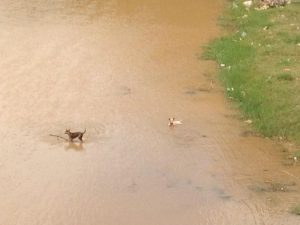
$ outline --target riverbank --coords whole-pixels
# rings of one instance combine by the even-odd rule
[[[227,96],[235,102],[242,112],[243,120],[247,121],[252,124],[254,129],[265,136],[278,138],[281,140],[291,141],[298,144],[300,143],[300,74],[299,76],[300,66],[298,62],[300,58],[299,49],[300,51],[300,4],[293,3],[282,8],[273,8],[265,10],[255,10],[254,7],[249,10],[245,9],[242,1],[235,1],[229,3],[225,13],[220,19],[220,23],[223,28],[225,34],[208,45],[204,54],[205,59],[212,59],[218,62],[220,78],[223,83]]]

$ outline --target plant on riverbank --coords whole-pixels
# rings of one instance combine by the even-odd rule
[[[291,211],[293,214],[300,215],[300,205],[293,207]]]
[[[292,4],[282,8],[277,8],[259,11],[252,9],[247,11],[240,0],[237,0],[230,3],[228,10],[220,21],[226,33],[224,36],[210,43],[205,49],[203,56],[207,59],[212,59],[218,62],[221,81],[223,82],[228,97],[234,100],[242,111],[245,118],[253,120],[253,127],[264,135],[271,137],[282,137],[300,144],[300,66],[299,62],[300,58],[300,4]]]

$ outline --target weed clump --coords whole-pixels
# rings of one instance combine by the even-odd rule
[[[300,215],[300,205],[296,205],[298,206],[293,207],[291,211],[291,213],[295,214],[296,215]]]
[[[290,73],[281,73],[277,75],[277,79],[279,80],[288,81],[292,81],[296,78]]]

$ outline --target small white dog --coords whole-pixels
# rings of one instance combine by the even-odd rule
[[[182,124],[182,121],[178,120],[175,120],[175,117],[171,118],[169,118],[169,121],[168,126],[173,126]]]

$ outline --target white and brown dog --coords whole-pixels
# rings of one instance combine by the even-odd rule
[[[169,121],[168,126],[171,126],[169,127],[182,124],[182,121],[174,119],[176,118],[174,117],[170,118],[169,117]]]

